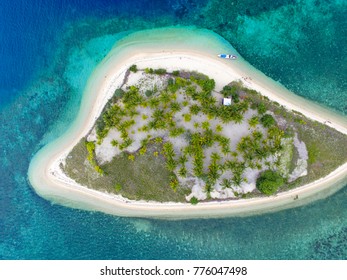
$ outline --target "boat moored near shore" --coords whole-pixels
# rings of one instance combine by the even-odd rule
[[[233,60],[237,59],[237,56],[236,55],[228,54],[218,54],[218,57],[228,59],[232,59]]]

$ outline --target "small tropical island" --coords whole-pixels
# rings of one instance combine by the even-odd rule
[[[66,133],[40,150],[32,160],[28,173],[30,182],[39,195],[53,202],[76,208],[99,211],[120,216],[187,219],[259,214],[302,205],[327,196],[342,187],[347,181],[347,124],[346,118],[295,95],[251,66],[227,43],[212,31],[196,29],[166,28],[132,33],[121,40],[96,68],[87,83],[78,116]],[[238,59],[228,60],[216,56],[223,49],[229,49]]]
[[[271,101],[256,91],[245,87],[241,81],[232,81],[224,86],[221,91],[215,91],[215,81],[202,73],[177,70],[170,72],[163,68],[155,69],[150,68],[140,69],[133,64],[127,71],[122,86],[115,91],[89,133],[79,141],[60,166],[67,176],[84,186],[100,191],[116,194],[131,200],[138,200],[164,202],[188,202],[195,204],[208,201],[238,199],[271,195],[309,183],[327,175],[347,160],[345,135],[331,128],[308,119],[298,112],[289,111],[279,104]]]

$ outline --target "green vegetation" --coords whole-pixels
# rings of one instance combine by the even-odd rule
[[[183,117],[184,117],[184,121],[186,122],[190,122],[191,120],[191,115],[189,114],[184,114]]]
[[[120,194],[127,198],[135,200],[158,201],[163,202],[167,201],[184,202],[185,196],[189,194],[189,190],[185,188],[178,188],[175,193],[170,186],[170,182],[175,176],[165,168],[165,159],[159,152],[159,156],[154,156],[153,153],[162,149],[161,145],[153,144],[147,145],[147,151],[142,157],[137,153],[133,154],[137,160],[133,161],[128,159],[129,154],[124,152],[117,156],[111,161],[101,166],[105,172],[104,176],[99,176],[90,165],[85,165],[85,159],[89,155],[83,138],[80,143],[75,146],[70,154],[71,156],[66,159],[66,164],[64,168],[64,172],[79,183],[94,189],[111,193]]]
[[[112,140],[111,143],[111,145],[115,147],[119,145],[119,142],[116,140]]]
[[[154,70],[154,74],[162,75],[166,74],[166,69],[159,68],[159,69]]]
[[[136,73],[138,71],[137,66],[138,65],[132,65],[129,69],[130,71]]]
[[[319,150],[316,143],[311,143],[313,144],[309,145],[308,152],[308,163],[310,164],[314,164],[317,160],[317,159],[319,156]]]
[[[85,145],[87,149],[88,153],[87,160],[88,158],[88,160],[92,167],[93,166],[95,171],[102,175],[104,174],[104,172],[100,166],[98,166],[98,165],[95,158],[95,144],[96,143],[92,142],[85,141]]]
[[[233,83],[233,84],[225,86],[221,92],[222,93],[224,97],[231,97],[233,99],[234,103],[238,103],[240,100],[239,96],[237,92],[237,86],[241,86],[240,85],[240,83]],[[235,84],[236,86],[234,86]]]
[[[195,197],[193,197],[190,199],[190,203],[193,205],[194,205],[198,204],[199,200]]]
[[[259,191],[264,194],[269,195],[273,194],[274,193],[284,184],[284,180],[279,173],[276,172],[271,170],[265,170],[260,176],[257,180],[256,185]]]
[[[264,114],[266,115],[262,116],[260,120],[263,126],[267,128],[268,128],[276,124],[276,122],[274,118],[270,115],[268,114]]]
[[[159,69],[145,68],[145,73],[148,74],[152,74],[163,75],[167,73],[166,69],[160,68]]]
[[[308,175],[301,177],[290,183],[285,183],[281,190],[286,190],[307,184],[325,176],[347,161],[347,136],[325,125],[309,119],[304,116],[300,113],[288,111],[277,103],[269,100],[256,91],[241,87],[237,90],[245,92],[251,108],[257,110],[259,115],[266,113],[267,110],[274,113],[274,118],[283,118],[287,123],[285,133],[283,130],[283,137],[292,137],[295,132],[297,133],[299,140],[305,143],[309,155],[308,164]],[[298,157],[296,149],[294,149],[290,171],[292,171],[296,163]]]
[[[115,190],[117,193],[121,191],[122,189],[122,185],[118,183],[116,183],[115,186]]]
[[[250,127],[255,128],[256,126],[257,124],[258,126],[259,120],[258,116],[252,116],[252,118],[250,118],[248,122]]]
[[[190,73],[177,71],[169,73],[164,69],[151,69],[140,70],[134,65],[129,68],[130,72],[142,71],[151,75],[166,75],[159,78],[168,81],[163,85],[151,86],[149,90],[138,85],[130,85],[117,90],[106,106],[95,124],[96,141],[90,142],[83,140],[72,151],[67,158],[64,169],[68,176],[80,183],[92,188],[118,194],[133,200],[177,201],[186,202],[185,198],[191,191],[193,177],[197,177],[209,201],[216,184],[222,185],[224,189],[232,189],[239,198],[250,198],[261,194],[271,195],[279,190],[284,190],[313,181],[327,174],[338,166],[347,161],[346,136],[326,126],[309,120],[305,116],[290,112],[253,90],[247,89],[239,82],[233,82],[225,86],[219,94],[215,92],[215,81],[205,75],[195,72]],[[297,179],[292,182],[287,182],[289,175],[296,167],[299,155],[293,143],[294,134],[307,145],[308,157],[308,175]],[[102,156],[96,154],[98,145],[106,145],[107,149],[114,148],[118,153],[108,162],[102,162]],[[242,191],[244,184],[249,182],[248,169],[259,174],[256,184],[258,190],[248,193]],[[221,101],[223,96],[232,97],[231,106],[222,106]],[[247,133],[238,135],[239,124]],[[190,204],[198,204],[198,198],[192,197]],[[121,137],[110,139],[114,132]],[[230,131],[234,138],[230,139]]]

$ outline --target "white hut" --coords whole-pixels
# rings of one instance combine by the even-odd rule
[[[230,98],[223,98],[223,105],[226,106],[230,106],[231,105],[232,99]]]

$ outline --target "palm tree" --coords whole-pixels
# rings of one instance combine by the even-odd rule
[[[218,124],[216,127],[216,131],[220,133],[221,132],[223,131],[223,127],[222,126]]]
[[[176,161],[172,158],[168,158],[167,163],[166,161],[166,166],[169,171],[172,172],[173,172],[177,165]]]
[[[236,124],[240,124],[242,123],[244,118],[242,114],[240,113],[236,113],[233,117],[233,119]]]
[[[166,142],[163,146],[163,152],[165,156],[169,158],[173,158],[175,155],[173,147],[173,144],[170,142]]]
[[[126,148],[130,146],[134,141],[132,139],[128,138],[126,138],[123,143],[124,143],[125,147]]]
[[[194,168],[193,169],[195,176],[200,177],[203,173],[203,161],[204,157],[202,149],[199,147],[200,148],[196,150],[193,161]]]
[[[225,155],[229,154],[231,151],[229,146],[222,146],[222,153]]]
[[[211,158],[212,162],[216,163],[216,162],[220,160],[221,158],[219,154],[215,152],[214,152],[211,154]]]
[[[149,104],[150,108],[154,109],[158,107],[160,103],[160,100],[157,98],[152,98],[149,100]]]
[[[145,138],[141,140],[141,146],[144,147],[148,145],[149,141],[149,139],[147,138]]]
[[[225,178],[222,180],[222,184],[220,184],[224,187],[222,188],[231,188],[232,183],[231,180]]]
[[[213,144],[215,140],[215,138],[212,130],[210,129],[208,129],[204,131],[204,133],[201,137],[201,144],[208,146],[206,147],[211,147]]]
[[[245,138],[244,136],[237,145],[237,150],[240,152],[245,153],[247,151],[248,147],[249,147],[248,142]]]
[[[187,156],[183,154],[184,155],[180,156],[178,160],[179,164],[184,165],[185,165],[185,164],[188,160]]]
[[[208,197],[210,197],[210,194],[212,190],[212,185],[208,183],[207,182],[205,186],[205,190],[206,192]]]
[[[225,165],[226,169],[233,171],[237,165],[238,162],[235,160],[227,160],[224,165]]]
[[[254,140],[258,142],[262,139],[263,135],[262,132],[255,130],[257,131],[253,131],[252,135]]]
[[[164,110],[158,109],[157,109],[153,112],[152,116],[153,118],[159,120],[164,118],[165,116]]]
[[[240,186],[242,182],[246,181],[245,180],[242,176],[242,174],[236,173],[235,173],[232,179],[232,181],[236,186]]]
[[[163,104],[167,104],[171,101],[171,97],[169,93],[165,92],[163,92],[162,94],[161,92],[160,98],[161,102],[165,103]]]
[[[173,113],[180,112],[182,108],[181,109],[181,105],[177,102],[172,102],[170,105],[171,110]]]
[[[202,122],[202,128],[205,130],[209,129],[210,125],[211,124],[207,121],[203,121],[205,122]]]
[[[192,96],[192,97],[196,95],[196,87],[194,86],[187,86],[185,90],[187,95]]]
[[[178,172],[179,175],[184,178],[187,176],[187,170],[185,166],[184,166],[180,168]]]
[[[177,128],[176,126],[175,128],[171,129],[169,135],[171,137],[175,138],[179,136],[185,132],[184,128],[180,127]]]
[[[233,157],[237,158],[238,157],[238,153],[235,151],[233,151],[232,154]]]
[[[259,123],[259,119],[258,116],[255,115],[251,117],[248,121],[248,123],[251,128],[255,128]]]
[[[200,111],[200,107],[198,105],[194,104],[195,105],[190,106],[190,108],[189,108],[192,115],[197,115]]]
[[[267,157],[268,154],[266,149],[260,148],[258,149],[256,149],[255,152],[258,158],[262,159]]]
[[[214,163],[212,163],[211,165],[210,163],[209,169],[208,167],[209,171],[207,175],[209,180],[209,182],[213,185],[214,185],[216,181],[220,178],[221,174],[219,172],[219,165]]]
[[[221,136],[219,137],[218,138],[219,144],[221,147],[225,147],[225,146],[229,147],[230,145],[230,139],[226,137],[222,136]]]

